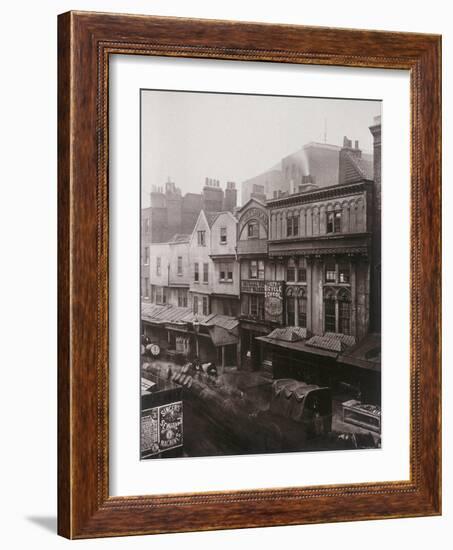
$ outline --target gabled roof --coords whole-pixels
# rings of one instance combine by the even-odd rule
[[[202,220],[203,218],[205,222],[209,229],[211,228],[211,224],[209,222],[210,215],[208,219],[207,213],[203,210],[201,210],[197,218],[196,222],[194,226],[189,240],[192,240],[196,235],[197,230],[199,226],[201,218]]]
[[[219,213],[220,212],[209,212],[203,211],[205,215],[206,219],[207,222],[210,228],[211,228],[216,218],[218,217]]]
[[[223,210],[225,211],[222,211],[215,213],[216,215],[213,220],[211,226],[220,218],[220,216],[224,214],[230,216],[235,223],[237,223],[237,219],[235,215],[231,212],[227,210]]]
[[[251,197],[246,203],[240,207],[238,211],[239,215],[241,215],[242,211],[246,209],[252,202],[256,203],[260,206],[264,208],[266,208],[266,204],[258,199],[255,198],[255,197]]]

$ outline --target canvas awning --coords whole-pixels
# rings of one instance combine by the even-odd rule
[[[201,324],[208,328],[214,346],[219,347],[227,345],[238,344],[238,327],[239,323],[236,318],[224,315],[216,314],[212,314]]]

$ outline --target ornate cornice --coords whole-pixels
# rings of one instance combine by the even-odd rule
[[[365,191],[367,186],[372,183],[371,180],[366,180],[364,179],[359,182],[345,185],[336,185],[325,188],[292,195],[282,198],[269,200],[266,207],[270,210],[293,205],[309,203],[321,200],[326,200],[332,198],[343,197],[353,195]]]
[[[303,249],[301,248],[289,250],[278,250],[269,252],[269,257],[296,256],[311,256],[340,255],[342,254],[368,257],[369,250],[367,246],[338,246],[340,247],[326,248],[317,248]]]

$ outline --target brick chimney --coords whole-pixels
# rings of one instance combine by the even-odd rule
[[[223,203],[223,210],[233,212],[237,204],[237,191],[235,182],[228,181],[226,186]]]
[[[351,156],[360,159],[362,156],[362,152],[359,146],[359,141],[355,140],[354,148],[351,140],[344,136],[343,142],[343,146],[339,154],[339,179],[338,183],[341,184],[347,183],[352,181],[351,178],[353,178],[354,172],[351,168]]]
[[[219,180],[214,179],[210,178],[205,179],[206,184],[203,189],[203,210],[211,212],[218,212],[222,211],[223,207],[224,197],[224,193],[222,188],[220,188],[220,184]]]

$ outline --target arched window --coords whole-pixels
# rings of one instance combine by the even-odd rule
[[[304,289],[300,288],[298,292],[297,302],[298,312],[298,326],[306,328],[307,326],[307,302],[306,293]]]
[[[295,314],[295,299],[292,292],[291,291],[291,295],[287,294],[287,325],[290,326],[294,326],[296,325]]]
[[[336,314],[335,293],[331,288],[327,288],[324,292],[324,328],[325,332],[336,332]]]
[[[349,292],[345,289],[341,289],[338,294],[339,324],[339,332],[343,334],[350,335],[351,333],[351,296]]]

